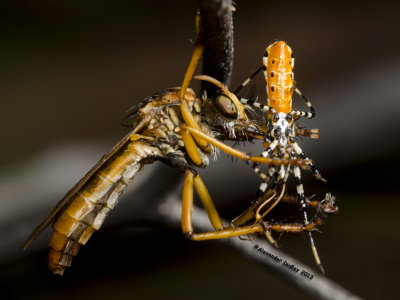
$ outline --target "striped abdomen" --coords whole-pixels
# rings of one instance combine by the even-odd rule
[[[80,246],[86,243],[94,231],[98,230],[102,224],[109,211],[114,208],[121,194],[126,188],[129,183],[138,172],[144,163],[142,159],[154,157],[160,155],[157,148],[152,147],[141,141],[130,142],[121,149],[115,154],[91,176],[89,180],[79,189],[71,199],[70,203],[62,210],[53,225],[54,230],[49,244],[50,250],[48,260],[49,269],[56,274],[63,274],[64,271],[71,263],[72,258],[77,254]]]
[[[294,83],[293,76],[293,72],[294,60],[291,49],[284,41],[279,41],[268,46],[265,52],[263,60],[264,69],[264,73],[267,85],[268,106],[275,109],[277,113],[281,112],[288,114],[292,109],[292,99]]]

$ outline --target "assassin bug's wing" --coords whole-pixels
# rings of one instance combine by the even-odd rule
[[[40,224],[36,227],[27,240],[22,246],[23,250],[26,250],[30,245],[43,230],[47,228],[57,217],[60,212],[69,205],[73,196],[88,182],[91,178],[110,158],[130,141],[131,137],[143,127],[151,118],[150,116],[146,116],[135,128],[125,136],[113,147],[109,153],[105,154],[93,168],[71,189],[63,198],[52,211],[48,217]]]

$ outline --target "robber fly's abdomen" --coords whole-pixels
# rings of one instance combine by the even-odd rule
[[[98,230],[102,224],[109,211],[114,208],[121,194],[126,188],[129,183],[142,167],[143,163],[143,159],[159,156],[158,149],[150,146],[141,140],[134,142],[130,142],[113,156],[108,162],[104,164],[72,198],[70,203],[60,214],[52,226],[54,230],[49,244],[50,250],[48,260],[49,268],[54,273],[62,274],[71,263],[72,258],[77,254],[80,246],[86,243],[94,231]]]

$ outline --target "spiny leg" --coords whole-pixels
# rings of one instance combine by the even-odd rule
[[[254,163],[252,166],[253,170],[262,180],[262,182],[257,190],[255,198],[258,199],[267,191],[268,185],[269,180],[270,182],[270,178],[275,172],[275,168],[271,167],[268,170],[268,176],[266,173],[262,172],[260,168],[260,164],[258,164]]]
[[[316,115],[315,109],[313,107],[310,101],[302,94],[298,88],[295,88],[294,90],[297,94],[301,96],[305,102],[309,110],[310,111],[306,113],[304,112],[299,112],[305,114],[307,115],[301,115],[304,116],[311,119],[312,117],[313,119]],[[296,111],[298,112],[300,111]],[[296,114],[297,116],[297,113]]]
[[[302,210],[304,221],[304,226],[307,227],[310,223],[308,219],[307,210],[306,212],[307,206],[306,199],[304,195],[304,191],[303,186],[301,180],[301,173],[300,169],[296,166],[292,169],[294,169],[294,173],[297,183],[296,190],[300,200],[301,212]],[[308,234],[311,246],[311,247],[316,263],[320,269],[323,274],[325,274],[325,272],[320,260],[314,240],[311,231],[309,231]]]
[[[247,105],[251,107],[253,106],[263,110],[267,112],[277,113],[275,109],[268,106],[255,101],[250,100],[241,97],[239,100],[242,104]]]
[[[218,148],[219,149],[241,160],[248,161],[270,165],[296,165],[300,166],[305,169],[308,169],[309,162],[308,160],[304,161],[301,159],[284,159],[274,158],[255,156],[251,156],[246,153],[233,148],[221,142],[194,128],[183,125],[182,124],[182,128],[185,129],[195,136],[197,136]]]
[[[263,70],[264,67],[262,66],[259,68],[246,79],[233,93],[236,95],[247,85],[248,85],[251,81],[259,72]]]
[[[322,182],[326,182],[326,179],[324,179],[319,171],[309,158],[306,156],[298,144],[292,138],[292,147],[295,153],[296,154],[302,159],[307,160],[310,168],[313,174],[316,179],[322,181]]]
[[[295,128],[295,135],[297,136],[308,137],[312,139],[318,139],[319,137],[319,129],[317,128],[310,129],[300,128],[297,125]]]

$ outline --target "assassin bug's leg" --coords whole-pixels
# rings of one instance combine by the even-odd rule
[[[194,128],[189,127],[182,124],[183,129],[185,129],[195,136],[197,136],[223,151],[241,160],[248,161],[270,165],[296,165],[300,166],[305,169],[307,169],[310,162],[309,160],[295,159],[285,159],[273,158],[254,156],[250,156],[244,152],[240,151],[229,146],[221,142]]]
[[[239,98],[239,100],[242,104],[247,105],[251,107],[256,107],[263,110],[267,112],[271,111],[273,113],[277,112],[276,111],[275,109],[268,106],[260,103],[258,102],[252,101],[245,98]]]
[[[310,119],[314,118],[315,116],[315,112],[307,112],[295,110],[292,110],[290,113],[292,116],[303,117]]]
[[[298,136],[308,137],[312,139],[318,139],[319,137],[319,130],[318,128],[308,129],[303,128],[295,127],[295,135]]]
[[[313,174],[316,179],[322,181],[322,182],[326,182],[326,179],[324,179],[319,171],[313,163],[308,158],[304,153],[300,147],[296,142],[293,142],[292,146],[295,153],[301,158],[309,161],[309,166]]]
[[[298,88],[295,88],[294,90],[297,94],[303,98],[309,110],[309,112],[307,118],[314,118],[316,115],[315,109],[313,107],[310,101],[302,94]]]
[[[300,169],[296,166],[294,166],[293,171],[294,169],[294,174],[297,181],[297,185],[296,189],[300,200],[301,212],[302,210],[304,221],[304,227],[308,228],[307,227],[310,223],[308,219],[307,210],[306,212],[307,206],[306,199],[304,195],[304,191],[303,186],[301,180],[301,173]],[[320,269],[323,274],[325,274],[325,272],[320,260],[316,246],[311,231],[309,231],[308,234],[311,247],[316,263]]]
[[[260,170],[260,165],[258,164],[253,164],[252,167],[254,171],[262,180],[262,182],[259,187],[256,194],[256,199],[257,199],[263,195],[266,191],[268,187],[268,183],[270,179],[270,176]],[[269,171],[274,170],[276,170],[273,168],[269,168]]]
[[[258,69],[247,78],[233,93],[236,95],[247,85],[248,85],[255,76],[261,71],[262,71],[264,67],[262,66]]]

